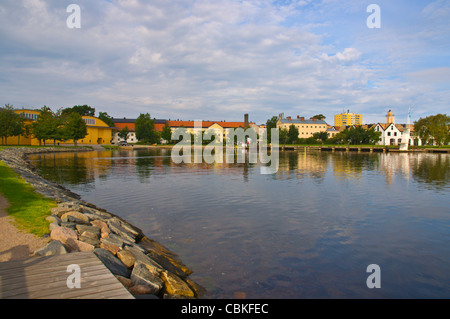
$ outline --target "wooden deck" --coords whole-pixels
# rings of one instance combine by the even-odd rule
[[[81,252],[45,257],[35,257],[24,260],[4,262],[0,263],[0,299],[132,299],[134,298],[128,291],[97,257],[93,252]],[[81,288],[68,288],[67,283],[67,279],[73,272],[67,272],[67,267],[72,264],[76,264],[80,267],[81,273]]]

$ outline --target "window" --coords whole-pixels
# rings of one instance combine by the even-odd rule
[[[95,119],[82,119],[87,123],[85,124],[91,125],[95,125]]]
[[[397,132],[394,132],[394,136],[397,136]]]
[[[387,132],[387,135],[390,136],[391,136],[391,132]]]

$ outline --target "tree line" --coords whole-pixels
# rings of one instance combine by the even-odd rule
[[[8,137],[17,136],[20,145],[20,136],[28,137],[33,136],[45,145],[47,140],[52,140],[54,145],[58,141],[62,141],[73,140],[74,144],[77,145],[77,141],[84,138],[87,134],[87,128],[86,123],[81,116],[95,116],[95,109],[87,105],[77,105],[73,107],[59,109],[55,112],[45,105],[40,109],[35,110],[40,112],[38,117],[30,124],[26,124],[26,118],[21,114],[16,113],[12,105],[7,104],[3,107],[0,107],[0,136],[3,144],[7,144]],[[111,117],[105,112],[100,112],[99,118],[106,122],[109,126],[113,127],[114,123]]]

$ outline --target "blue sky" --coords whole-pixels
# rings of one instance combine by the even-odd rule
[[[1,0],[0,5],[0,104],[10,103],[16,107],[39,108],[45,105],[55,109],[81,104],[88,104],[115,117],[136,117],[141,113],[150,113],[152,117],[169,119],[242,120],[244,113],[249,113],[250,120],[259,124],[280,113],[309,117],[319,113],[325,114],[328,124],[334,124],[333,115],[346,110],[363,114],[365,124],[383,121],[387,110],[392,109],[398,123],[405,123],[409,107],[413,119],[437,113],[450,113],[450,1],[397,1],[325,0],[270,1],[198,0],[160,1],[118,0],[105,1],[71,0]],[[81,29],[68,29],[66,23],[68,5],[73,3],[81,6]],[[366,9],[372,2],[381,8],[381,29],[369,29],[365,23],[369,14]]]

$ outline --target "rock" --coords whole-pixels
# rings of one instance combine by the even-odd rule
[[[139,250],[134,247],[129,246],[125,246],[123,250],[128,251],[135,257],[135,264],[138,262],[145,264],[149,270],[153,273],[157,274],[161,272],[163,270],[161,266],[149,257]]]
[[[132,286],[131,281],[131,279],[121,276],[117,275],[114,276],[121,282],[124,287],[128,289]]]
[[[165,286],[165,292],[170,295],[175,295],[190,298],[194,298],[195,296],[194,292],[191,290],[187,283],[177,276],[176,275],[166,271],[162,271],[161,274],[161,278],[164,282]]]
[[[78,252],[83,252],[90,251],[94,250],[95,246],[79,240],[70,238],[65,242],[65,245],[69,248],[70,252],[74,252],[74,251]]]
[[[133,268],[130,278],[133,286],[138,285],[146,285],[151,289],[148,293],[157,295],[163,287],[163,282],[158,273],[155,273],[147,268],[145,264],[138,262],[136,262]]]
[[[58,240],[53,240],[48,244],[44,247],[34,252],[34,255],[39,256],[49,256],[54,255],[65,254],[68,252],[67,251],[62,243]]]
[[[68,212],[63,214],[61,218],[61,221],[64,222],[74,222],[78,224],[85,224],[90,225],[89,218],[85,215],[77,211],[70,211]]]
[[[121,260],[123,264],[129,268],[133,267],[134,264],[136,259],[135,258],[133,254],[126,250],[121,250],[117,252],[117,257]]]
[[[57,223],[55,222],[51,223],[49,226],[49,230],[51,231],[56,228],[61,226]]]
[[[121,248],[113,244],[106,242],[102,241],[100,244],[100,248],[106,249],[114,255],[115,255],[119,252]],[[131,268],[129,267],[127,266],[127,268]]]
[[[57,206],[59,207],[55,207],[51,209],[51,213],[52,215],[56,215],[59,218],[65,213],[69,211],[70,210],[66,207],[65,207]]]
[[[97,256],[102,262],[113,274],[122,276],[126,277],[130,277],[131,273],[131,271],[117,258],[113,255],[107,250],[102,248],[96,248],[95,247],[94,252]]]
[[[89,237],[96,239],[99,239],[100,237],[100,228],[92,226],[84,225],[76,225],[76,228],[80,234],[84,236]]]
[[[60,226],[68,228],[75,230],[76,230],[76,226],[77,224],[73,222],[62,222],[61,221]]]
[[[150,286],[146,285],[134,285],[128,289],[131,294],[136,295],[152,294],[154,290]]]
[[[188,276],[188,275],[192,273],[192,271],[185,266],[180,263],[177,263],[181,265],[179,267],[176,262],[172,263],[171,260],[170,260],[162,255],[157,254],[151,251],[149,251],[147,255],[158,264],[163,268],[171,272],[180,277],[184,278]]]
[[[136,240],[136,236],[130,232],[128,231],[123,227],[122,227],[117,219],[110,219],[112,220],[108,220],[108,226],[111,231],[117,235],[121,237],[132,242],[135,242]]]
[[[92,226],[100,228],[101,232],[101,238],[105,238],[109,236],[110,232],[110,230],[108,226],[104,221],[98,220],[92,220],[91,223]]]
[[[61,219],[56,215],[50,215],[52,216],[47,216],[46,219],[48,221],[51,223],[55,223],[59,224],[61,223]]]
[[[72,229],[65,227],[55,227],[51,232],[51,236],[50,234],[51,239],[55,240],[59,240],[61,243],[65,244],[68,239],[70,239],[77,240],[78,238],[77,233]]]
[[[88,237],[81,235],[79,238],[79,240],[94,246],[95,247],[100,247],[101,243],[99,239],[95,239],[95,238]]]
[[[194,293],[196,297],[200,297],[204,295],[207,291],[204,287],[196,283],[189,279],[184,279]]]

